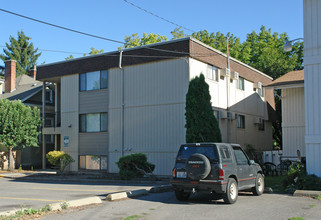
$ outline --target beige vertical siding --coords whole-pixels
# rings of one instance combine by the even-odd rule
[[[108,133],[106,132],[96,132],[92,133],[80,133],[79,136],[79,155],[107,155],[108,151]]]
[[[305,122],[304,117],[305,113],[304,106],[304,88],[303,87],[299,88],[294,88],[282,89],[282,121],[283,143],[283,156],[297,156],[297,150],[300,150],[301,155],[304,156],[306,155],[304,139],[305,129]]]
[[[79,93],[79,110],[80,114],[87,113],[107,112],[108,108],[108,89],[100,89],[102,90],[84,91]]]
[[[186,59],[179,59],[175,60],[157,62],[141,65],[137,65],[124,68],[124,83],[125,87],[124,94],[124,143],[125,155],[136,152],[145,153],[149,156],[148,160],[157,163],[156,173],[162,175],[170,175],[174,164],[173,154],[175,155],[181,143],[185,143],[185,98],[188,87],[188,63]],[[109,123],[108,127],[109,135],[109,166],[110,172],[114,172],[118,169],[114,164],[118,159],[121,154],[121,135],[122,131],[121,122],[121,71],[118,69],[113,69],[109,71]]]
[[[78,151],[79,136],[79,132],[78,134],[79,128],[78,120],[79,114],[79,79],[78,75],[72,75],[66,76],[61,78],[61,94],[63,94],[61,97],[61,133],[63,134],[61,138],[61,149],[72,156],[75,162],[71,164],[70,169],[72,171],[78,171],[78,157],[79,149]],[[64,147],[64,137],[69,137],[69,142],[68,147]]]

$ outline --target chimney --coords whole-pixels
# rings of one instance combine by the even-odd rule
[[[33,69],[29,70],[29,75],[31,78],[32,76],[35,81],[36,79],[36,74],[37,70],[36,69],[36,64],[35,66],[34,64]]]
[[[7,93],[11,92],[15,89],[16,73],[16,61],[14,60],[8,60],[6,61],[5,62],[5,92]]]

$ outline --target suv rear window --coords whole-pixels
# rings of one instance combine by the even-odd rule
[[[180,160],[185,160],[189,158],[192,155],[196,153],[199,153],[204,155],[210,159],[211,160],[217,161],[218,159],[218,157],[216,149],[212,146],[182,146],[179,151],[178,154],[177,159]]]

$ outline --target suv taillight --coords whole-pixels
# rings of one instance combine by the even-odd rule
[[[176,169],[175,167],[172,171],[172,175],[175,179],[176,175]]]
[[[224,170],[223,169],[219,169],[219,180],[224,180]]]

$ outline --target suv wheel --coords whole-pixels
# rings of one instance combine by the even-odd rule
[[[190,192],[186,192],[177,190],[175,190],[175,194],[176,198],[180,201],[187,201],[190,195]]]
[[[234,178],[229,178],[228,180],[226,193],[224,194],[223,198],[224,202],[228,204],[232,204],[235,203],[238,197],[238,189],[236,181]]]
[[[254,195],[258,196],[263,194],[264,190],[264,179],[262,175],[261,174],[257,174],[256,180],[255,183],[255,187],[252,188],[252,191]]]

